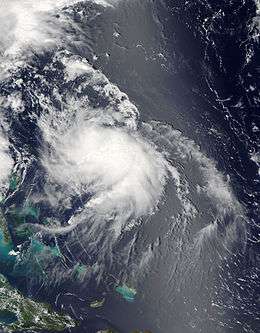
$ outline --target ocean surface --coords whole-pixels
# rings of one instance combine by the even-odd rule
[[[259,206],[260,162],[259,137],[260,131],[259,91],[260,81],[260,2],[251,0],[210,1],[158,0],[99,0],[95,1],[57,0],[8,0],[0,3],[0,192],[1,196],[0,271],[15,289],[29,299],[50,304],[56,312],[69,315],[76,323],[74,328],[68,328],[65,332],[88,333],[106,332],[201,333],[256,333],[260,331],[260,251]],[[10,323],[19,319],[19,312],[0,314],[3,331],[11,332]],[[23,328],[22,332],[49,332],[36,325]]]

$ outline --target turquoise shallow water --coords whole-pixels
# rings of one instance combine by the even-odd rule
[[[14,260],[14,257],[10,255],[9,254],[9,253],[13,248],[11,243],[7,242],[4,238],[4,234],[2,230],[0,230],[0,260],[1,262],[12,261]]]
[[[259,275],[258,244],[250,246],[250,229],[246,240],[243,216],[236,202],[231,209],[225,209],[231,191],[255,217],[250,216],[248,224],[259,219],[255,187],[259,186],[250,153],[258,150],[251,144],[259,132],[256,121],[251,125],[259,98],[257,86],[254,82],[254,64],[253,47],[250,43],[250,17],[255,15],[252,1],[231,1],[224,4],[214,1],[144,1],[119,1],[118,6],[102,8],[85,1],[51,14],[53,24],[65,29],[64,39],[76,40],[75,47],[61,43],[61,50],[47,50],[32,58],[28,51],[28,63],[15,71],[11,77],[0,81],[0,99],[6,100],[1,115],[10,128],[6,129],[15,162],[10,180],[8,193],[1,207],[6,220],[0,227],[0,265],[11,283],[28,297],[36,297],[55,306],[56,311],[63,310],[81,323],[72,333],[96,333],[114,326],[116,332],[127,333],[138,330],[162,333],[168,332],[175,333],[238,333],[259,331]],[[92,196],[90,185],[70,186],[70,180],[81,181],[85,179],[81,167],[75,172],[79,160],[66,163],[66,168],[59,167],[58,183],[50,178],[54,168],[47,168],[43,161],[49,161],[57,155],[75,155],[78,150],[77,145],[82,147],[77,159],[81,160],[86,148],[95,156],[87,132],[89,119],[98,124],[104,117],[103,133],[124,131],[121,115],[129,107],[129,120],[132,111],[128,98],[139,110],[138,136],[167,154],[167,160],[178,170],[180,182],[177,177],[169,182],[154,214],[128,223],[116,241],[111,227],[116,220],[122,226],[121,213],[130,200],[117,200],[107,222],[103,223],[104,210],[112,200],[93,211],[84,210]],[[106,151],[113,152],[104,139],[105,150],[98,144],[104,154],[94,172],[105,171],[104,181],[112,164],[116,170],[111,173],[116,180],[121,171]],[[45,232],[44,228],[68,226],[68,222],[83,221],[72,233],[52,235]],[[60,146],[42,134],[56,138],[59,127],[64,128],[66,148],[59,150]],[[142,162],[137,167],[126,158],[122,166],[130,164],[129,173],[133,175],[132,169],[142,171]],[[17,257],[9,255],[12,245],[8,240],[7,223]],[[140,208],[143,199],[137,185],[133,193],[140,199],[135,201]],[[3,313],[4,320],[11,320],[12,314]],[[30,1],[26,1],[26,10],[30,14]],[[70,146],[68,138],[79,143]],[[95,136],[102,139],[105,135],[100,132]],[[214,162],[222,177],[212,167]],[[218,195],[226,202],[215,201]],[[72,170],[66,181],[62,177]],[[147,177],[140,184],[147,185]],[[86,163],[86,170],[93,163]],[[126,145],[125,150],[133,151]]]

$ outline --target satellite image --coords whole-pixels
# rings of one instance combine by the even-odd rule
[[[260,0],[0,0],[0,333],[260,333],[260,30]]]

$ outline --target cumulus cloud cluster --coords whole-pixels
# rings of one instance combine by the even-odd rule
[[[135,218],[152,212],[162,194],[167,175],[167,171],[168,165],[164,157],[156,151],[154,147],[149,144],[136,134],[131,134],[119,128],[104,127],[98,126],[84,126],[80,127],[76,126],[65,135],[61,141],[57,142],[54,153],[51,157],[45,156],[44,163],[50,175],[60,184],[65,184],[76,191],[84,189],[93,195],[86,205],[87,208],[94,210],[108,219],[114,216],[119,216],[125,221],[131,217]]]
[[[14,164],[13,160],[10,155],[9,148],[9,143],[8,141],[2,133],[0,133],[0,189],[4,186],[5,186]]]
[[[32,0],[4,0],[0,2],[0,56],[1,60],[0,69],[3,77],[14,68],[21,66],[30,58],[30,53],[45,50],[59,46],[63,46],[69,44],[73,38],[68,32],[71,23],[69,19],[66,15],[62,15],[62,9],[80,2],[92,2],[104,7],[113,6],[118,0],[87,0],[83,1],[77,0],[42,0],[38,1]]]

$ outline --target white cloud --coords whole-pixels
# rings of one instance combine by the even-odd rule
[[[0,188],[4,186],[6,186],[6,184],[11,173],[11,171],[13,167],[13,161],[10,155],[9,148],[9,143],[8,141],[2,133],[0,133]]]

